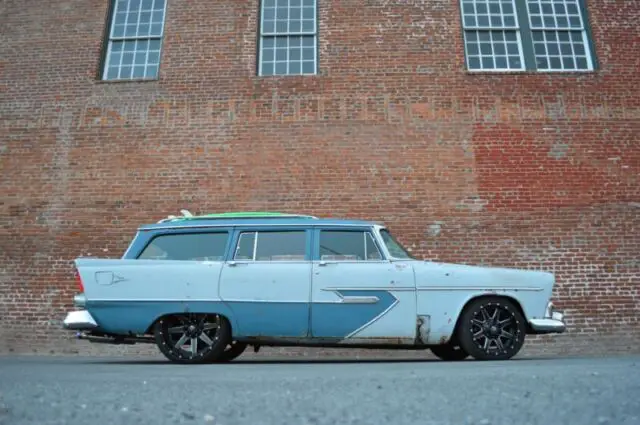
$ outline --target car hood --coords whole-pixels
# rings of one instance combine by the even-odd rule
[[[466,289],[483,290],[502,290],[515,291],[519,290],[542,291],[550,295],[555,283],[555,278],[553,274],[548,272],[535,270],[486,266],[457,264],[427,261],[415,261],[414,266],[417,287],[425,287],[458,290]]]

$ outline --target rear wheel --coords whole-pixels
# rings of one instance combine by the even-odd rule
[[[201,314],[186,313],[167,316],[159,320],[154,326],[154,333],[156,344],[163,355],[173,362],[191,364],[212,362],[220,357],[229,343],[231,334],[229,322],[222,316],[215,314]]]
[[[478,360],[508,360],[517,354],[523,346],[526,332],[526,326],[524,318],[514,304],[507,299],[498,297],[486,297],[471,302],[463,312],[458,330],[458,339],[463,350],[467,352],[474,358]]]
[[[456,346],[452,344],[444,344],[430,347],[431,352],[436,356],[441,359],[447,361],[458,361],[463,360],[469,356],[469,354],[459,346]]]
[[[247,345],[248,344],[236,341],[232,341],[226,348],[216,361],[217,362],[228,362],[233,360],[241,355],[247,348]]]

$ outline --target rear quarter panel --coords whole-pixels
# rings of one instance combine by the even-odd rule
[[[75,263],[83,283],[87,300],[87,309],[93,315],[101,329],[106,332],[122,334],[130,333],[139,334],[144,333],[155,320],[164,314],[186,312],[217,312],[230,317],[226,305],[221,302],[218,291],[218,281],[223,262],[177,261],[117,259],[77,259]]]

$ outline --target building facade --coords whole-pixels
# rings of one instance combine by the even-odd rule
[[[640,339],[640,63],[638,56],[640,10],[634,1],[546,0],[60,0],[52,2],[5,0],[1,6],[0,188],[0,336],[4,350],[78,349],[59,324],[76,290],[71,260],[81,255],[120,257],[139,224],[157,221],[186,207],[194,213],[247,210],[270,210],[383,221],[414,254],[432,260],[550,270],[557,274],[556,303],[568,313],[570,331],[553,339],[552,347],[625,351]]]

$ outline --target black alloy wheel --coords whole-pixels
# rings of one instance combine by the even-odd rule
[[[457,338],[460,342],[461,348],[474,358],[478,360],[506,360],[511,358],[519,352],[524,343],[526,332],[526,325],[524,317],[516,307],[513,302],[505,298],[497,297],[487,297],[472,301],[465,309],[461,317]]]
[[[231,338],[230,326],[225,317],[215,314],[203,314],[186,313],[167,316],[157,321],[154,327],[154,334],[157,346],[164,356],[173,362],[191,364],[212,362],[220,357],[229,343]]]
[[[241,355],[245,351],[247,347],[246,343],[235,341],[231,341],[223,352],[215,361],[218,362],[228,362],[233,360]]]
[[[436,356],[442,360],[449,361],[458,361],[463,360],[469,356],[469,354],[459,346],[454,345],[450,343],[446,343],[448,344],[444,344],[430,347],[431,352]]]

